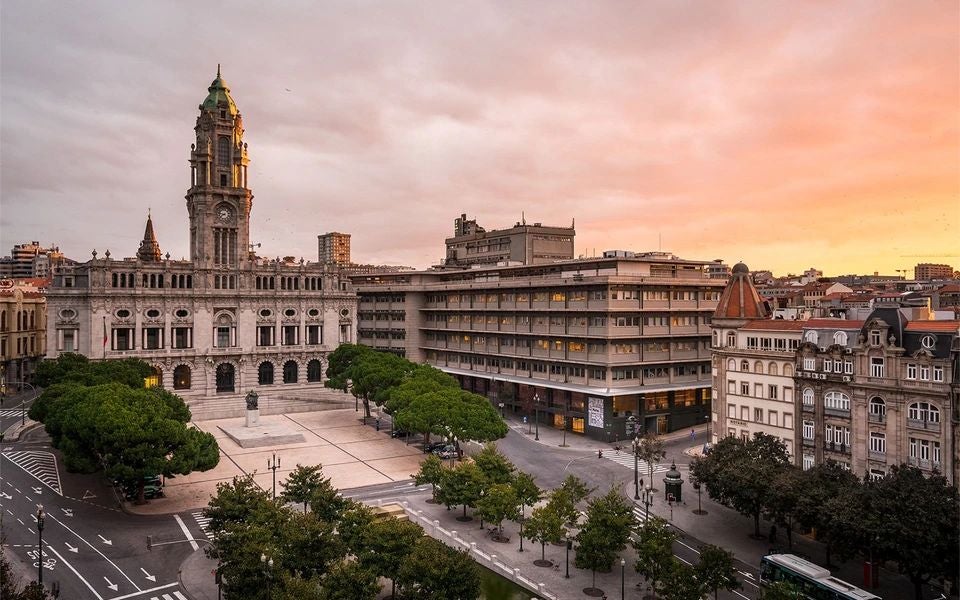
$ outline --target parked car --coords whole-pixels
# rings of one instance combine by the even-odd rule
[[[445,441],[435,442],[428,444],[424,444],[424,452],[430,453],[435,450],[443,448],[449,445],[449,443]]]
[[[406,437],[410,434],[408,432],[400,429],[394,429],[389,433],[392,438]]]
[[[442,447],[432,450],[432,454],[436,455],[439,458],[444,459],[448,459],[453,458],[458,456],[457,450],[455,446],[451,444],[447,444]]]

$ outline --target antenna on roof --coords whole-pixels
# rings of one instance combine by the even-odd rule
[[[220,63],[218,63],[217,72],[217,76],[218,78],[221,77],[220,68]]]
[[[525,214],[522,210],[522,219],[521,221],[522,225],[526,225],[525,218]]]

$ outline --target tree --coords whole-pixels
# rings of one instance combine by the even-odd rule
[[[669,564],[662,577],[654,587],[664,600],[701,600],[705,588],[698,580],[694,569],[673,558]]]
[[[612,488],[605,495],[591,499],[588,503],[586,520],[576,539],[579,543],[577,550],[575,563],[577,567],[590,569],[593,573],[595,588],[595,575],[597,570],[606,571],[610,569],[616,557],[626,546],[629,540],[634,518],[632,508],[616,489]]]
[[[559,543],[567,534],[562,518],[553,505],[549,504],[536,508],[532,511],[531,516],[525,523],[524,538],[541,544],[541,560],[545,560],[545,544],[550,543]]]
[[[303,578],[296,575],[292,575],[285,573],[281,575],[278,583],[274,584],[270,600],[324,600],[323,591],[321,588],[321,580],[319,577]]]
[[[209,527],[214,534],[225,529],[228,524],[251,522],[263,523],[276,521],[277,513],[277,507],[271,500],[269,494],[258,486],[255,482],[252,475],[234,477],[230,483],[217,483],[216,493],[204,510],[204,514],[209,520]]]
[[[391,580],[391,596],[395,595],[397,579],[402,565],[413,550],[417,542],[423,535],[423,530],[414,523],[391,518],[373,521],[367,527],[361,536],[361,540],[357,555],[360,564],[374,574]]]
[[[748,442],[732,436],[722,438],[707,456],[695,458],[691,466],[691,472],[701,484],[706,485],[709,497],[754,519],[754,538],[760,538],[760,517],[765,508],[771,505],[774,493],[770,483],[790,464],[785,445],[776,437],[757,432]]]
[[[532,506],[541,500],[543,496],[543,492],[536,484],[534,477],[524,472],[518,472],[512,483],[513,488],[521,507],[521,519],[525,519],[525,506],[528,505]]]
[[[386,411],[392,415],[407,407],[413,400],[421,395],[443,388],[459,389],[459,383],[455,378],[429,365],[416,365],[405,380],[397,386],[389,390],[387,399],[384,405]]]
[[[322,590],[320,596],[321,600],[373,600],[378,597],[381,587],[375,574],[358,563],[354,562],[345,562],[333,568],[322,580]]]
[[[36,582],[32,582],[21,588],[4,553],[0,550],[0,598],[7,600],[52,600],[53,596],[47,593],[45,589]]]
[[[717,546],[708,544],[701,548],[699,562],[694,568],[697,580],[705,588],[713,591],[716,600],[719,590],[733,591],[742,587],[736,576],[737,570],[734,565],[734,559],[733,554]]]
[[[857,478],[849,471],[841,467],[837,462],[830,460],[800,472],[802,483],[800,487],[801,493],[798,497],[794,509],[795,519],[803,526],[816,531],[819,539],[826,541],[826,563],[829,567],[832,550],[831,538],[827,534],[831,517],[829,510],[826,510],[829,500],[844,495],[846,489],[859,485]]]
[[[322,476],[322,465],[310,466],[304,466],[297,464],[295,469],[291,472],[283,484],[284,490],[281,497],[284,502],[301,502],[305,513],[309,502],[317,491],[322,487],[329,484],[329,479]]]
[[[375,519],[372,510],[360,502],[349,500],[340,514],[337,530],[344,543],[352,554],[357,555],[361,550],[366,529],[372,524]]]
[[[402,564],[398,581],[401,586],[404,597],[416,598],[420,600],[474,600],[480,595],[480,581],[479,568],[466,552],[453,549],[430,537],[423,536],[417,540],[408,559]]]
[[[786,581],[777,581],[766,587],[761,589],[760,600],[797,600],[803,597],[798,587],[791,583]]]
[[[649,482],[652,487],[653,483],[653,469],[666,455],[663,442],[654,432],[649,432],[640,438],[636,450],[638,459],[644,461],[648,464],[649,472]]]
[[[506,483],[499,483],[490,486],[476,503],[477,511],[481,518],[496,525],[498,529],[498,534],[502,540],[502,523],[504,519],[516,519],[519,515],[519,501],[512,486]]]
[[[792,538],[793,528],[799,508],[800,500],[804,493],[806,481],[801,470],[791,466],[781,470],[770,483],[771,493],[767,501],[765,511],[769,519],[782,526],[786,532],[788,548],[792,550]]]
[[[457,388],[441,387],[429,392],[418,396],[410,401],[407,406],[397,412],[394,417],[395,424],[402,429],[422,433],[428,443],[431,434],[453,437],[459,440],[473,440],[483,442],[493,441],[506,435],[508,429],[499,414],[484,397]]]
[[[336,531],[334,523],[320,519],[316,513],[303,513],[286,511],[285,519],[274,544],[277,556],[282,556],[284,560],[284,568],[292,573],[296,573],[303,577],[323,576],[330,567],[341,562],[347,555],[347,547]]]
[[[466,461],[453,469],[444,469],[441,485],[437,495],[439,501],[449,508],[456,505],[463,505],[463,519],[468,520],[466,510],[468,506],[473,507],[480,497],[480,492],[484,487],[485,483],[482,473],[476,465]]]
[[[330,480],[325,478],[313,490],[309,500],[309,504],[311,512],[316,513],[319,518],[331,522],[336,522],[344,510],[350,505],[350,501],[340,495],[338,490],[330,483]]]
[[[593,490],[587,487],[583,481],[571,474],[566,477],[559,487],[551,492],[549,503],[553,505],[553,509],[559,514],[567,528],[577,528],[580,516],[578,506],[581,501],[588,497]]]
[[[437,501],[437,486],[443,478],[444,472],[443,462],[435,454],[430,454],[421,464],[418,473],[411,475],[418,486],[428,483],[432,486],[432,500]]]
[[[492,484],[509,484],[513,481],[516,468],[497,448],[492,442],[484,445],[483,449],[473,457],[474,462],[478,467],[488,482]]]
[[[671,567],[674,560],[673,545],[677,535],[671,530],[663,519],[652,515],[649,519],[645,520],[638,530],[633,546],[637,553],[636,571],[651,581],[655,590],[657,589],[657,582],[662,579]]]

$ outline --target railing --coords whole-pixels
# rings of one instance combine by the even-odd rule
[[[940,423],[938,422],[914,419],[907,418],[907,426],[911,428],[928,430],[929,431],[940,431]]]
[[[843,417],[850,417],[850,409],[831,408],[825,407],[824,411],[826,415],[838,416]]]
[[[886,461],[886,453],[885,452],[870,450],[868,452],[868,456],[871,460],[875,460]]]
[[[868,413],[868,420],[871,422],[884,423],[886,419],[885,413],[874,413],[870,412],[872,413]]]

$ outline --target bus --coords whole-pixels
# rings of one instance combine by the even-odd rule
[[[779,581],[785,581],[796,586],[804,598],[811,600],[881,600],[880,597],[852,585],[832,576],[828,570],[793,554],[769,554],[761,559],[760,584],[767,586]]]

